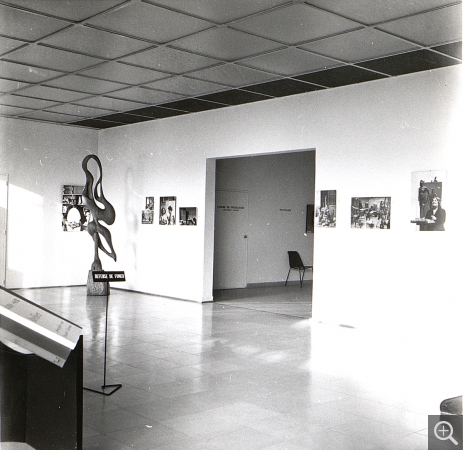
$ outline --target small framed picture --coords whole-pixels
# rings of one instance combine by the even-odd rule
[[[153,222],[153,215],[154,211],[149,209],[146,209],[142,211],[142,224],[152,224]]]
[[[366,229],[390,229],[391,211],[391,197],[353,197],[351,200],[351,228]]]
[[[145,209],[148,210],[154,210],[154,197],[146,197],[146,202]]]
[[[175,218],[176,210],[176,197],[171,196],[169,197],[160,197],[160,201],[159,224],[162,225],[175,225],[176,221],[176,216]]]
[[[189,225],[196,226],[197,224],[197,208],[195,207],[182,207],[180,208],[179,209],[179,224],[182,225]]]

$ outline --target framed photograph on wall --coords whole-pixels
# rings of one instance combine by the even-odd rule
[[[391,197],[353,197],[351,200],[351,228],[366,229],[390,229],[391,207]]]
[[[196,226],[197,224],[197,208],[195,207],[182,207],[180,208],[179,209],[179,224],[182,225],[191,225]]]
[[[153,222],[153,217],[154,211],[150,209],[146,209],[142,211],[142,224],[152,224]]]
[[[171,196],[169,197],[160,197],[160,201],[159,224],[161,225],[175,225],[176,221],[175,215],[176,213],[176,197]]]
[[[445,231],[446,211],[443,206],[443,192],[446,181],[446,170],[428,170],[430,171],[413,172],[411,179],[411,221],[415,226],[417,231]]]
[[[146,197],[146,201],[145,208],[147,210],[154,210],[154,197]]]
[[[324,190],[316,192],[316,199],[315,222],[315,226],[320,227],[336,228],[336,190]]]
[[[90,220],[90,213],[88,209],[84,207],[82,200],[82,193],[85,186],[69,185],[64,185],[62,189],[62,230],[68,232],[77,232],[86,230],[88,221]]]

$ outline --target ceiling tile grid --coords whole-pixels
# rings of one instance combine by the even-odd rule
[[[0,116],[100,129],[169,117],[342,86],[459,64],[462,60],[461,38],[462,22],[461,1],[439,0],[383,0],[379,3],[367,0],[148,0],[0,0]]]

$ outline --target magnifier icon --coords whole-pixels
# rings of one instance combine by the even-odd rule
[[[458,443],[454,437],[453,439],[453,427],[450,422],[444,421],[440,421],[435,425],[434,430],[434,434],[436,438],[443,441],[448,440],[450,440],[454,445],[458,445]],[[442,428],[438,430],[438,426],[442,425]],[[446,436],[445,434],[446,432],[450,433]],[[442,432],[442,436],[438,434]],[[447,425],[448,429],[444,427]]]

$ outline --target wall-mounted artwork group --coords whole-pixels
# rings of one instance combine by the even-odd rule
[[[85,186],[67,185],[63,185],[62,202],[62,230],[68,232],[77,232],[86,230],[87,223],[88,223],[90,214],[88,209],[84,207],[82,200],[82,193]]]
[[[176,225],[174,224],[196,226],[197,224],[197,207],[180,207],[178,221],[177,218],[176,211],[177,197],[173,196],[168,196],[166,197],[160,197],[159,206],[159,224],[162,225]],[[146,198],[145,205],[145,209],[142,210],[142,224],[154,224],[155,208],[155,201],[153,196],[150,196]]]
[[[417,231],[445,231],[446,211],[442,206],[443,190],[443,186],[446,181],[446,171],[442,170],[426,171],[412,173],[411,192],[412,201],[411,206],[411,223],[415,224]]]

